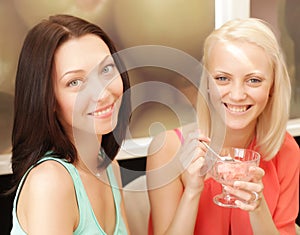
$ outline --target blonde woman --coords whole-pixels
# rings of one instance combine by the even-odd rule
[[[203,65],[206,69],[201,79],[202,87],[205,87],[207,102],[212,105],[215,115],[221,117],[224,122],[224,131],[213,121],[215,117],[210,117],[209,113],[205,113],[208,109],[202,108],[199,114],[199,123],[197,127],[201,131],[191,131],[196,128],[194,124],[161,134],[154,139],[149,149],[149,155],[147,161],[147,177],[151,210],[151,218],[149,226],[149,234],[177,234],[250,235],[296,234],[295,227],[295,221],[298,213],[300,152],[299,147],[293,137],[285,131],[289,115],[289,108],[291,92],[291,85],[283,55],[274,34],[266,23],[258,19],[250,18],[232,20],[210,34],[205,42],[204,49]],[[212,139],[219,134],[223,139],[221,147],[236,147],[253,149],[259,152],[261,156],[260,166],[251,168],[251,182],[236,181],[232,187],[227,187],[226,191],[241,198],[236,203],[237,208],[224,208],[213,203],[213,197],[221,192],[221,185],[210,177],[209,172],[205,175],[199,175],[200,169],[203,168],[206,149],[199,141],[210,142],[209,135]]]

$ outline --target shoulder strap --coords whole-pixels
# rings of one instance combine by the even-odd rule
[[[177,128],[174,129],[174,130],[178,137],[182,145],[184,143],[184,139],[182,134],[180,130]]]
[[[66,168],[70,175],[71,174],[72,176],[72,169],[70,167],[71,163],[70,165],[66,160],[53,157],[51,157],[49,156],[48,151],[45,156],[46,157],[41,158],[38,162],[31,166],[26,172],[22,178],[18,186],[16,193],[14,204],[15,207],[16,205],[18,200],[19,194],[28,175],[31,170],[36,166],[45,161],[50,160],[54,160],[60,163]]]

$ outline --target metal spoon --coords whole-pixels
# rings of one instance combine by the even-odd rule
[[[223,161],[235,161],[234,159],[229,156],[221,156],[212,149],[206,142],[203,141],[199,141],[210,151],[218,158]]]

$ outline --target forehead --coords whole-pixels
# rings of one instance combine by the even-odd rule
[[[261,70],[266,72],[272,69],[271,57],[268,55],[264,49],[253,43],[236,41],[219,41],[214,45],[208,58],[208,67],[220,65],[226,66],[232,70],[240,68],[244,68]]]
[[[74,70],[83,70],[88,72],[94,68],[99,62],[103,60],[106,56],[111,54],[108,47],[103,40],[99,37],[92,34],[88,34],[78,38],[73,38],[67,41],[60,46],[55,53],[54,57],[56,74],[59,76],[69,71]]]

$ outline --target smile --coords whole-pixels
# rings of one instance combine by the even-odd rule
[[[110,106],[103,109],[99,109],[93,112],[92,112],[88,114],[96,117],[104,116],[111,113],[113,109],[114,105],[110,105]]]
[[[225,103],[224,104],[227,108],[230,111],[236,113],[241,113],[246,111],[252,106],[248,105],[233,105]]]

